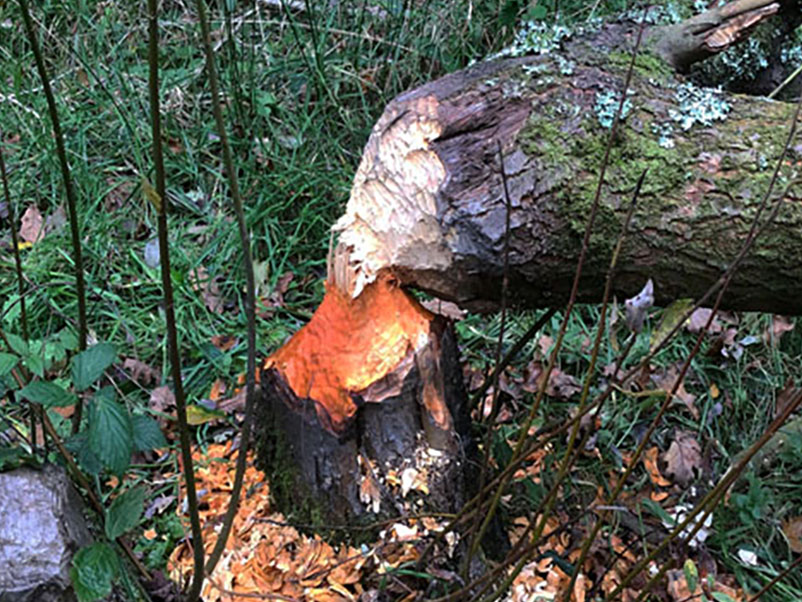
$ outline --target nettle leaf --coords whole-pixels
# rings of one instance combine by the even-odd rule
[[[38,381],[27,384],[18,394],[28,400],[42,405],[45,407],[63,407],[75,404],[77,400],[76,396],[54,382],[42,381]]]
[[[165,447],[167,443],[157,421],[148,416],[140,414],[136,414],[132,416],[133,436],[133,446],[136,451],[149,451],[156,448]]]
[[[90,448],[110,471],[120,476],[128,467],[133,446],[133,430],[131,418],[126,409],[115,398],[114,391],[109,387],[105,387],[95,394],[89,408],[89,422],[88,435]]]
[[[11,372],[12,369],[16,367],[16,366],[19,361],[19,357],[13,354],[7,353],[0,353],[0,376],[3,376]]]
[[[119,570],[119,561],[113,548],[107,544],[100,542],[81,548],[74,556],[70,573],[70,577],[79,602],[89,602],[106,597],[111,594],[113,580],[117,577]]]
[[[82,391],[86,389],[102,376],[103,372],[116,360],[116,349],[114,345],[110,343],[99,343],[75,356],[72,361],[72,375],[73,383],[78,391]]]
[[[30,354],[24,358],[24,362],[26,366],[32,373],[41,378],[45,377],[44,376],[45,368],[45,364],[43,358],[38,354]]]
[[[107,511],[105,523],[105,533],[110,540],[114,540],[121,535],[133,528],[138,524],[143,512],[143,507],[146,493],[144,487],[135,487],[127,491],[115,499]]]
[[[17,335],[10,333],[6,333],[6,338],[8,343],[13,351],[17,354],[21,356],[28,355],[29,351],[29,347],[25,340]]]

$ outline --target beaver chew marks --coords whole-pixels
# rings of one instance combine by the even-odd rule
[[[410,364],[406,359],[421,350],[429,343],[431,323],[434,316],[398,286],[391,277],[385,275],[368,285],[355,300],[328,282],[324,299],[308,324],[293,336],[290,341],[268,359],[264,368],[275,368],[298,398],[314,400],[321,424],[334,434],[342,434],[357,411],[354,396],[398,369]]]

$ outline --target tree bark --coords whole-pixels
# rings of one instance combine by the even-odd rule
[[[497,144],[503,147],[512,205],[510,247],[511,288],[515,301],[530,308],[561,304],[567,299],[609,132],[623,85],[628,60],[621,47],[636,35],[635,25],[619,25],[567,43],[564,52],[488,63],[445,77],[396,98],[371,132],[346,211],[336,227],[340,235],[329,272],[337,286],[355,296],[379,273],[388,269],[405,284],[472,308],[492,308],[500,298],[506,209]],[[782,151],[794,109],[792,104],[689,87],[648,49],[639,58],[628,98],[630,109],[613,146],[602,192],[601,206],[579,292],[579,301],[599,301],[607,269],[635,183],[643,170],[648,170],[631,228],[618,264],[615,293],[629,297],[652,277],[658,304],[682,297],[699,297],[721,274],[741,246]],[[778,220],[743,263],[723,302],[731,309],[799,313],[802,276],[802,211],[794,186],[784,196]],[[802,147],[795,141],[771,199],[775,201],[797,175]]]
[[[623,22],[561,41],[561,48],[548,53],[483,63],[401,95],[389,104],[368,140],[345,213],[334,228],[339,237],[330,257],[326,298],[311,322],[268,360],[263,381],[265,415],[284,436],[284,453],[263,458],[291,458],[295,476],[289,491],[304,490],[306,498],[319,500],[329,521],[349,521],[374,511],[370,496],[364,496],[365,480],[378,473],[379,491],[409,467],[421,444],[446,458],[440,467],[447,481],[429,481],[424,488],[439,492],[428,507],[452,512],[466,495],[465,467],[470,465],[470,432],[457,351],[447,327],[400,287],[415,287],[470,308],[493,309],[500,300],[507,212],[501,170],[507,174],[510,205],[509,261],[511,301],[526,307],[556,306],[567,301],[607,142],[639,25]],[[740,249],[784,147],[793,105],[690,87],[677,72],[743,38],[756,24],[776,13],[782,3],[759,0],[742,0],[687,24],[647,31],[629,90],[626,114],[613,145],[578,301],[599,301],[609,264],[638,176],[648,171],[618,264],[614,293],[631,297],[651,277],[658,303],[702,295],[719,277]],[[724,307],[800,314],[802,287],[802,207],[792,184],[797,177],[802,146],[793,144],[770,201],[782,203],[778,219],[743,262],[724,300]],[[384,509],[403,514],[405,506],[396,487]]]

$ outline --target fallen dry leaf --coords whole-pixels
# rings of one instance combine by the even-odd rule
[[[794,381],[792,377],[789,377],[786,382],[784,387],[777,395],[774,412],[774,418],[782,414],[800,390],[794,386]]]
[[[668,393],[672,390],[679,375],[679,371],[677,365],[673,365],[662,372],[656,372],[651,375],[651,379],[653,384],[656,389],[664,391]],[[698,420],[700,416],[699,412],[695,405],[696,396],[688,392],[685,388],[685,379],[680,383],[674,395],[674,399],[682,404],[687,408],[694,418]]]
[[[790,549],[797,554],[802,554],[802,515],[783,522],[782,529],[788,541]]]
[[[147,386],[154,382],[159,382],[161,379],[161,372],[140,360],[133,358],[126,358],[123,363],[123,369],[130,373],[133,380],[138,382],[143,385]]]
[[[27,242],[32,244],[37,242],[43,238],[45,233],[43,227],[44,221],[36,205],[31,204],[26,210],[21,219],[21,226],[19,232],[19,237],[22,241]]]
[[[663,454],[662,458],[666,463],[666,474],[673,477],[676,482],[683,486],[687,486],[695,477],[695,472],[701,469],[701,449],[699,443],[691,433],[683,430],[677,430],[668,451]]]
[[[786,332],[793,331],[795,324],[791,322],[790,318],[779,315],[774,315],[772,318],[772,325],[763,334],[763,340],[766,344],[775,345],[779,344],[782,335]]]
[[[223,302],[218,282],[218,277],[210,277],[205,267],[201,265],[195,271],[192,278],[192,285],[194,290],[200,292],[204,303],[208,310],[214,313],[222,314],[223,310]]]
[[[712,310],[708,308],[699,308],[692,313],[687,322],[686,325],[687,330],[692,333],[698,333],[703,329],[710,317]],[[723,327],[717,316],[716,316],[711,323],[707,333],[716,334],[722,332]]]
[[[653,484],[662,487],[667,487],[671,485],[671,482],[662,475],[659,470],[657,465],[658,455],[659,451],[657,447],[652,447],[645,452],[642,457],[642,460],[651,480]]]
[[[225,352],[229,350],[238,342],[238,338],[232,335],[215,335],[210,338],[212,343],[220,352]]]
[[[170,413],[170,410],[175,407],[175,396],[171,389],[167,385],[158,387],[151,392],[149,403],[150,409],[156,412],[166,413]]]

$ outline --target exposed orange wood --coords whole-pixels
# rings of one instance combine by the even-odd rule
[[[408,355],[421,349],[429,342],[431,325],[434,316],[401,288],[393,278],[385,275],[366,287],[355,300],[328,282],[324,299],[308,324],[293,336],[288,343],[267,359],[266,368],[275,368],[298,397],[312,399],[315,403],[321,423],[336,433],[342,433],[358,408],[352,396],[375,383],[399,367]]]

